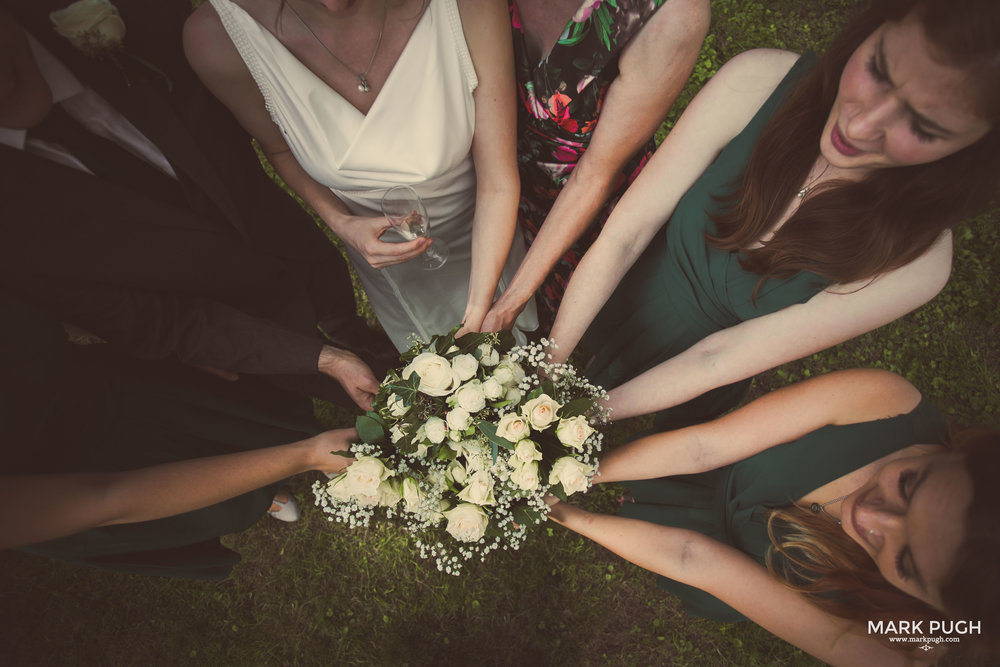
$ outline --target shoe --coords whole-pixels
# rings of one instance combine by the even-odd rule
[[[281,489],[277,493],[272,501],[272,509],[268,509],[268,514],[272,517],[281,521],[288,522],[296,522],[300,517],[299,509],[296,501],[293,495],[287,489]],[[287,498],[283,502],[277,497],[283,494]],[[273,509],[275,507],[279,508],[277,510]]]

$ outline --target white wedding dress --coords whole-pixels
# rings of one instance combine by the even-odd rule
[[[456,0],[431,0],[369,112],[364,115],[323,82],[285,48],[273,34],[230,0],[210,0],[262,93],[268,111],[300,164],[316,181],[329,187],[357,216],[381,216],[380,199],[387,189],[400,184],[411,185],[425,202],[433,237],[448,244],[451,254],[443,269],[425,271],[422,257],[380,270],[372,268],[351,246],[346,248],[378,319],[398,349],[408,348],[414,333],[426,341],[431,335],[445,333],[459,323],[465,308],[471,265],[472,222],[475,204],[476,177],[471,151],[476,116],[472,94],[479,83],[464,37]],[[518,230],[497,293],[509,283],[526,250]],[[533,300],[517,320],[517,328],[530,331],[538,327]]]

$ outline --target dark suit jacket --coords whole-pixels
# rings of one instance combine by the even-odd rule
[[[127,118],[163,152],[178,175],[183,194],[174,201],[157,201],[89,175],[22,152],[1,147],[0,280],[15,292],[50,306],[61,319],[80,325],[144,358],[176,357],[184,361],[252,373],[315,373],[321,343],[315,325],[354,318],[353,292],[344,260],[304,211],[266,177],[245,133],[200,83],[183,58],[180,29],[190,9],[189,0],[114,0],[126,25],[125,51],[112,58],[88,59],[51,28],[48,12],[70,4],[68,0],[0,0],[26,29]]]

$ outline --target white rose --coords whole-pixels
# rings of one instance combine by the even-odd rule
[[[444,420],[435,416],[431,416],[423,426],[426,438],[435,444],[439,444],[444,441],[447,434],[447,426]]]
[[[455,357],[451,360],[452,369],[459,380],[463,382],[475,376],[479,364],[473,355],[469,354],[462,354]]]
[[[520,401],[522,397],[522,392],[516,387],[510,387],[506,392],[504,398],[505,400],[509,401],[511,406],[516,406]]]
[[[466,471],[462,464],[457,461],[453,461],[449,466],[447,472],[456,483],[461,485],[465,483],[468,478],[467,472]]]
[[[581,415],[574,417],[561,419],[555,431],[557,437],[561,443],[578,451],[583,449],[583,444],[594,431],[594,430],[589,424],[585,416]]]
[[[401,494],[405,504],[405,509],[410,512],[417,512],[423,500],[424,494],[420,489],[418,483],[413,479],[408,477],[403,479],[401,490]]]
[[[399,485],[394,483],[390,480],[383,480],[379,486],[375,495],[377,496],[377,504],[384,507],[391,507],[397,504],[402,498],[401,489]]]
[[[460,432],[466,430],[471,424],[471,416],[468,411],[460,407],[456,407],[446,414],[447,427],[453,432]]]
[[[593,467],[582,463],[571,457],[562,457],[555,462],[550,473],[548,482],[551,486],[560,482],[567,495],[586,490],[589,485],[589,481],[594,472]]]
[[[396,443],[405,436],[405,433],[400,429],[398,425],[393,425],[390,429],[390,438],[392,443],[395,444]]]
[[[390,414],[395,417],[400,417],[405,415],[409,411],[410,407],[404,404],[404,400],[394,393],[391,393],[387,400],[387,404]]]
[[[500,398],[504,393],[504,387],[496,379],[491,377],[486,380],[482,383],[482,389],[485,396],[488,400],[495,400]]]
[[[454,404],[472,414],[484,409],[487,401],[480,381],[476,380],[472,380],[461,386],[453,395]]]
[[[413,455],[417,458],[424,458],[426,455],[428,450],[428,446],[424,443],[419,443]]]
[[[358,456],[355,461],[346,469],[343,483],[345,492],[357,497],[376,495],[379,487],[382,482],[393,474],[392,471],[388,470],[380,459],[367,456]]]
[[[538,465],[537,463],[532,461],[519,466],[515,467],[511,474],[510,479],[521,489],[525,491],[533,491],[537,489],[540,483]]]
[[[557,412],[561,405],[546,394],[541,394],[540,396],[525,403],[521,408],[522,413],[527,419],[532,427],[538,430],[543,430],[558,418]]]
[[[66,38],[76,47],[91,57],[96,57],[107,51],[112,51],[121,47],[126,33],[126,28],[116,7],[106,0],[80,0],[62,9],[49,14],[56,32]]]
[[[540,461],[543,457],[537,448],[537,443],[529,439],[521,439],[515,446],[512,458],[517,460],[518,465],[534,461]],[[512,461],[512,466],[515,463]]]
[[[495,500],[493,492],[494,482],[492,476],[483,469],[471,475],[467,481],[467,485],[458,494],[458,498],[464,501],[481,505],[491,505],[495,504]]]
[[[474,542],[480,539],[485,533],[488,522],[488,518],[484,511],[478,506],[470,503],[462,503],[453,509],[443,512],[448,521],[446,529],[448,533],[457,540],[465,542]]]
[[[526,419],[522,416],[515,413],[507,413],[501,417],[497,424],[497,435],[513,443],[517,443],[525,437],[530,434],[530,427]]]
[[[332,498],[338,501],[344,502],[351,499],[352,495],[347,489],[344,483],[346,478],[346,472],[333,479],[327,483],[327,491]]]
[[[513,386],[518,384],[524,379],[525,375],[523,368],[506,355],[498,364],[494,370],[493,377],[505,387]]]
[[[419,391],[431,396],[445,396],[451,393],[458,386],[459,381],[447,359],[430,352],[424,352],[415,357],[402,371],[403,379],[408,378],[415,372],[419,375],[420,379]]]
[[[496,366],[499,362],[499,352],[486,342],[479,345],[478,349],[481,355],[480,358],[480,363],[484,366]]]

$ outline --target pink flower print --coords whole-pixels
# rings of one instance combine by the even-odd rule
[[[516,3],[510,3],[511,11],[511,22],[512,28],[519,30],[523,32],[523,25],[520,18],[518,9]]]
[[[569,116],[568,106],[572,100],[569,96],[562,92],[562,85],[559,91],[554,92],[548,99],[548,107],[549,115],[557,122],[565,121]]]
[[[576,162],[579,157],[579,152],[570,148],[563,146],[557,146],[551,151],[553,158],[562,163],[567,163]]]
[[[603,0],[586,0],[577,11],[574,15],[572,20],[576,23],[582,23],[588,20],[592,13],[594,11],[599,8]]]
[[[576,87],[577,94],[579,93],[596,78],[592,75],[586,75],[579,81]]]

